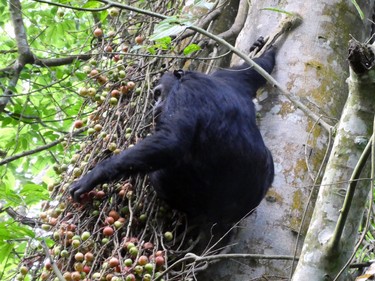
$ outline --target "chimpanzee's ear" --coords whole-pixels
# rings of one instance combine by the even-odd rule
[[[185,74],[184,70],[180,69],[181,70],[175,70],[173,73],[177,79],[181,79],[184,75]]]

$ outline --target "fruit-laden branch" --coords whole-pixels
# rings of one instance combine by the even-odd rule
[[[204,256],[199,256],[192,253],[187,253],[185,256],[169,266],[153,280],[156,281],[162,280],[163,276],[172,270],[175,266],[191,261],[195,263],[200,262],[204,262],[216,260],[229,259],[245,259],[249,260],[254,259],[259,260],[257,259],[276,260],[291,260],[295,257],[284,255],[275,255],[253,254],[219,254]]]
[[[299,99],[290,93],[270,75],[245,54],[222,38],[209,32],[204,29],[194,25],[186,25],[186,28],[199,33],[213,40],[219,44],[227,48],[241,58],[252,67],[271,84],[276,87],[298,108],[320,125],[327,131],[331,129],[330,125],[304,105]],[[90,9],[89,8],[85,9],[51,2],[44,0],[34,0],[34,1],[67,8],[79,10],[94,11],[99,11],[107,9],[111,7],[115,7],[143,14],[164,20],[169,18],[166,16],[161,14],[127,5],[108,0],[96,0],[106,5],[100,8]],[[295,28],[301,23],[301,19],[299,15],[290,15],[280,24],[281,28],[278,29],[282,34]],[[273,37],[270,36],[269,40],[273,42]],[[276,37],[281,36],[278,33]],[[179,24],[177,20],[175,24]]]

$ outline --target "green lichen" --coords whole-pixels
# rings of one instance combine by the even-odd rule
[[[333,103],[332,99],[335,98],[332,94],[335,90],[334,85],[336,80],[339,84],[339,81],[342,81],[342,77],[339,77],[334,67],[332,67],[332,64],[324,64],[318,61],[314,60],[310,60],[305,63],[305,74],[314,70],[317,81],[319,81],[319,86],[314,88],[310,89],[308,93],[311,98],[316,102],[322,105],[332,104]],[[336,111],[335,107],[330,107],[331,113],[334,116],[338,116],[339,112]],[[341,106],[339,109],[341,113]]]
[[[328,47],[333,50],[325,60],[327,61],[312,60],[305,62],[305,73],[306,77],[312,76],[320,85],[314,89],[310,89],[307,93],[300,93],[301,95],[308,94],[318,106],[324,110],[321,114],[327,114],[331,117],[339,118],[342,109],[344,105],[345,99],[338,93],[337,88],[342,88],[342,84],[348,76],[348,71],[343,71],[337,72],[338,64],[342,64],[341,68],[347,70],[348,68],[345,62],[341,59],[343,46],[347,46],[347,43],[350,39],[349,35],[351,32],[351,25],[346,24],[349,22],[356,22],[358,17],[344,0],[334,5],[326,5],[322,11],[328,20],[322,22],[321,33],[317,35],[320,44]],[[346,91],[341,94],[346,96]],[[315,74],[309,75],[312,71]]]
[[[266,199],[269,203],[270,202],[282,204],[283,202],[283,197],[278,193],[277,192],[274,188],[270,188],[272,189],[269,189],[266,195]]]
[[[311,60],[307,62],[306,63],[306,67],[312,67],[318,70],[324,67],[324,66],[321,62],[312,60]]]
[[[309,118],[307,126],[307,130],[310,134],[309,143],[307,143],[311,146],[316,146],[316,142],[317,142],[319,136],[321,136],[322,130],[321,126],[317,126],[315,121],[314,121],[310,119]]]
[[[291,218],[289,222],[289,226],[293,231],[298,232],[301,224],[301,219],[303,214],[304,208],[304,203],[302,191],[298,188],[293,194],[291,210]]]
[[[350,38],[351,31],[352,26],[347,22],[355,22],[355,19],[360,19],[351,7],[349,7],[348,2],[342,1],[332,5],[328,5],[322,10],[322,14],[325,15],[331,19],[335,19],[335,21],[326,21],[323,25],[323,29],[326,33],[324,36],[329,39],[334,38],[337,40],[329,45],[335,50],[342,48],[344,42],[346,45]],[[341,42],[336,41],[340,40]],[[340,32],[340,34],[336,33]]]
[[[307,169],[307,167],[305,159],[303,158],[304,159],[299,159],[296,161],[296,165],[294,167],[294,171],[295,175],[299,175],[300,174],[302,175],[306,173]]]
[[[282,102],[281,105],[280,109],[278,113],[280,115],[284,118],[288,116],[288,115],[292,113],[296,110],[294,106],[291,102]]]

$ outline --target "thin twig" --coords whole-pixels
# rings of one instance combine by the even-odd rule
[[[316,122],[318,122],[326,131],[330,130],[331,126],[323,120],[300,101],[299,101],[298,97],[294,96],[288,91],[269,74],[244,53],[223,39],[209,32],[202,28],[192,25],[186,25],[186,29],[189,29],[199,33],[215,41],[221,45],[227,48],[241,58],[252,67],[272,85],[280,90],[293,104]],[[164,20],[170,17],[154,12],[115,2],[107,0],[96,0],[99,2],[106,4],[103,8],[99,8],[94,10],[104,10],[113,7],[124,9]],[[300,15],[294,15],[289,17],[282,23],[283,25],[282,30],[285,31],[293,29],[300,24],[301,20]],[[62,7],[67,7],[69,6],[65,5],[43,0],[34,0],[34,1]],[[85,9],[88,11],[93,11],[94,9]],[[76,7],[70,7],[72,9],[79,9]],[[177,24],[179,19],[174,19]]]
[[[251,254],[229,254],[205,256],[204,257],[196,255],[192,253],[188,253],[182,258],[178,260],[167,268],[157,277],[153,280],[156,281],[161,280],[163,276],[173,269],[175,267],[178,265],[188,261],[199,262],[204,262],[221,259],[255,259],[278,260],[293,260],[294,258],[293,256],[285,255],[273,255]]]
[[[5,160],[0,161],[0,166],[11,162],[20,158],[40,152],[50,148],[60,143],[69,137],[75,136],[87,130],[89,128],[85,127],[71,133],[67,135],[65,135],[54,141],[50,143],[43,146],[38,147],[34,149],[20,153],[4,159]]]
[[[349,212],[354,194],[358,181],[356,181],[359,177],[364,167],[371,152],[372,146],[374,140],[374,136],[373,134],[370,140],[369,140],[355,167],[351,176],[349,185],[339,217],[332,237],[329,244],[330,249],[336,249],[339,245],[341,238]]]
[[[352,254],[346,263],[336,276],[333,281],[337,281],[338,279],[350,264],[353,259],[366,236],[370,224],[371,218],[371,212],[373,204],[373,194],[372,189],[374,188],[375,166],[375,144],[374,140],[375,130],[375,117],[374,115],[373,128],[373,134],[371,140],[373,140],[368,143],[371,143],[371,174],[370,189],[369,204],[366,221],[365,226],[359,239],[354,249]]]

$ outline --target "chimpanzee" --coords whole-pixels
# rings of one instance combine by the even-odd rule
[[[155,90],[155,94],[160,95],[161,100],[157,106],[158,115],[154,134],[122,152],[101,162],[89,173],[73,184],[70,192],[75,201],[79,201],[82,194],[91,190],[98,184],[126,177],[138,173],[147,173],[159,197],[163,199],[172,207],[186,213],[188,218],[211,222],[233,223],[250,213],[261,201],[272,183],[274,175],[273,159],[270,152],[265,145],[256,124],[256,114],[252,99],[256,96],[257,89],[265,84],[265,79],[246,63],[232,68],[217,71],[209,75],[197,72],[180,70],[164,74]],[[275,51],[271,48],[262,56],[253,60],[269,73],[273,70],[275,62]]]

